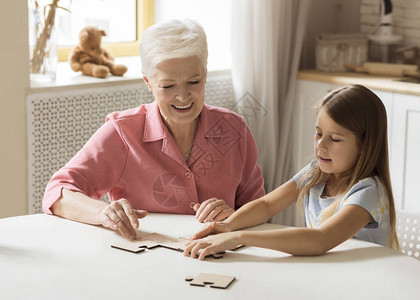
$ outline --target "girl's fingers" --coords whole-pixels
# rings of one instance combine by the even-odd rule
[[[216,247],[206,242],[193,241],[195,242],[190,242],[186,244],[187,246],[183,252],[184,256],[191,256],[191,258],[198,258],[199,260],[203,260],[207,256],[215,252],[213,249]]]
[[[195,233],[191,239],[192,240],[197,240],[213,234],[221,233],[230,231],[230,229],[229,225],[228,225],[222,221],[215,221],[211,223],[206,223],[202,229],[196,233]]]
[[[193,258],[197,258],[199,251],[204,248],[208,246],[208,243],[201,242],[197,242],[192,248],[190,252],[191,253],[191,257]]]
[[[183,254],[184,256],[188,256],[189,255],[192,248],[194,244],[194,242],[189,242],[187,243],[186,244],[186,248],[184,250]]]
[[[200,253],[198,259],[200,260],[204,260],[207,255],[209,255],[216,252],[212,250],[212,247],[207,247],[203,249]]]
[[[194,240],[196,240],[207,236],[213,233],[213,228],[212,224],[208,223],[209,224],[206,224],[204,228],[196,233],[191,239]]]

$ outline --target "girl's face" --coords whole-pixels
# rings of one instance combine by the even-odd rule
[[[204,105],[206,76],[206,71],[201,64],[197,57],[188,57],[190,58],[169,59],[157,64],[155,74],[149,78],[144,75],[144,79],[148,87],[152,92],[156,101],[165,124],[170,127],[180,125],[192,124],[198,117]]]
[[[318,114],[316,125],[316,131],[314,139],[314,148],[316,157],[319,163],[319,167],[324,173],[331,174],[339,179],[343,173],[351,169],[356,163],[361,151],[359,142],[355,134],[351,131],[339,125],[331,119],[324,109],[321,109]]]

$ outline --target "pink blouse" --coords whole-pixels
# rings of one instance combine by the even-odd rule
[[[249,129],[242,117],[226,109],[205,105],[202,111],[190,157],[187,164],[172,136],[162,121],[157,104],[155,102],[121,112],[115,112],[108,115],[106,121],[75,156],[61,169],[54,173],[46,188],[43,201],[43,209],[45,213],[52,214],[50,208],[61,196],[62,188],[81,192],[94,199],[99,199],[107,192],[111,202],[125,197],[135,209],[143,209],[150,212],[194,214],[191,203],[200,203],[212,197],[223,199],[229,206],[236,209],[248,202],[264,195],[263,178],[257,162],[257,148]]]

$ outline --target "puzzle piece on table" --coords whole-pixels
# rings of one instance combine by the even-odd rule
[[[152,249],[160,246],[160,242],[164,241],[163,240],[163,237],[156,239],[158,240],[153,240],[153,234],[149,234],[138,238],[134,240],[124,240],[126,239],[116,242],[114,242],[111,246],[111,247],[136,253],[141,252],[147,249]]]
[[[146,249],[152,249],[158,247],[162,247],[180,252],[183,252],[185,248],[186,239],[179,238],[175,238],[170,236],[157,233],[151,233],[131,241],[125,240],[113,243],[110,247],[135,253],[143,252]],[[207,257],[211,256],[215,258],[221,258],[225,252],[221,252],[208,255]]]
[[[174,250],[183,251],[185,242],[184,240],[174,238],[166,235],[155,233],[151,233],[133,240],[125,240],[113,243],[111,247],[136,253],[144,251],[146,249],[152,249],[160,246]]]
[[[225,289],[236,279],[234,276],[223,275],[217,274],[201,273],[195,278],[191,276],[187,276],[185,279],[186,281],[190,281],[190,285],[199,286],[205,286],[206,284],[210,284],[210,287],[214,288],[218,288]]]

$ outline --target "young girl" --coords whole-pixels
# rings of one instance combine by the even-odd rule
[[[315,127],[314,147],[315,157],[313,161],[290,180],[267,195],[245,205],[224,221],[209,223],[195,235],[185,250],[184,255],[194,257],[200,252],[199,259],[203,259],[208,254],[234,248],[239,245],[255,246],[278,250],[294,255],[320,255],[324,253],[352,237],[399,249],[395,228],[396,216],[389,172],[386,111],[382,101],[371,91],[362,85],[351,85],[333,91],[324,98],[317,111],[317,119]],[[290,228],[266,231],[234,231],[239,229],[257,225],[265,222],[295,201],[303,209],[307,228]]]

